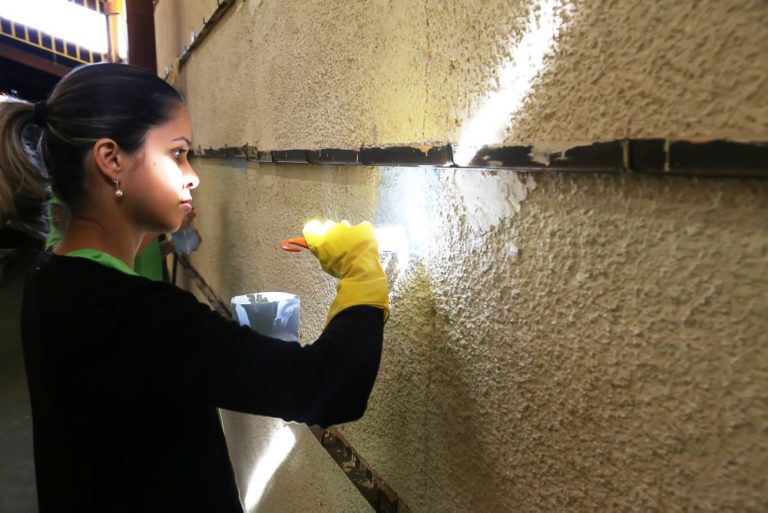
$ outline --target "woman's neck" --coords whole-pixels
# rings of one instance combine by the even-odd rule
[[[134,268],[134,259],[144,236],[144,232],[131,226],[125,225],[118,219],[112,219],[108,222],[101,221],[95,216],[89,216],[85,214],[73,214],[70,218],[62,239],[54,250],[55,254],[62,255],[75,250],[88,248],[101,251],[121,260],[132,269]]]

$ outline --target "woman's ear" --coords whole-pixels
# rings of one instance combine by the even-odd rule
[[[95,142],[92,150],[92,154],[98,171],[111,182],[120,178],[120,174],[125,164],[125,157],[118,144],[113,139],[103,138]]]

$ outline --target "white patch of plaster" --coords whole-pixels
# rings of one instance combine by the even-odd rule
[[[470,227],[479,232],[486,232],[498,226],[501,220],[515,216],[520,210],[521,204],[530,191],[534,190],[536,186],[532,176],[509,172],[498,173],[467,169],[455,170],[454,181],[456,188],[461,195],[465,208],[467,221]]]
[[[553,160],[568,160],[567,151],[573,148],[581,146],[590,146],[592,142],[563,141],[561,142],[540,142],[533,145],[530,150],[529,155],[532,161],[540,163],[549,166]]]
[[[514,243],[512,242],[508,244],[507,248],[509,256],[513,259],[516,259],[519,255],[519,247]]]

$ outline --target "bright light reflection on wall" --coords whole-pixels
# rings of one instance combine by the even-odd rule
[[[108,51],[108,40],[106,19],[105,15],[66,0],[0,0],[0,16],[13,21],[44,32],[48,34],[92,51],[104,54]],[[127,37],[125,29],[121,26],[120,35],[120,55],[125,58],[127,46]]]
[[[394,271],[397,277],[403,276],[409,265],[428,256],[431,247],[437,234],[433,227],[434,217],[439,210],[437,202],[442,199],[439,173],[431,168],[381,168],[382,176],[379,185],[379,203],[376,216],[376,232],[383,266],[387,272]]]
[[[546,65],[545,58],[553,49],[563,24],[562,16],[569,7],[560,0],[540,0],[532,2],[526,21],[525,30],[522,37],[515,41],[509,52],[511,57],[500,67],[497,78],[500,87],[490,93],[483,101],[478,111],[461,127],[454,157],[457,165],[468,166],[481,146],[503,143],[505,129],[509,123],[512,116],[521,108],[526,97],[532,89],[536,78]]]
[[[408,239],[406,228],[400,225],[392,226],[379,227],[375,230],[380,252],[384,258],[384,267],[386,268],[388,264],[388,257],[396,256],[398,260],[398,271],[404,270],[410,257],[410,245]]]
[[[279,467],[287,457],[295,445],[296,439],[294,434],[289,425],[285,425],[274,432],[270,440],[266,449],[257,463],[248,481],[248,485],[244,500],[244,504],[246,511],[250,511],[257,506],[262,497],[267,484]]]

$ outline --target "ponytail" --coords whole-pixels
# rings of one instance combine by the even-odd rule
[[[47,198],[47,180],[39,152],[40,131],[33,123],[35,109],[34,104],[7,95],[0,95],[0,173],[0,230],[11,230],[23,233],[34,238],[43,239],[47,230],[47,224],[43,215],[43,205]]]

